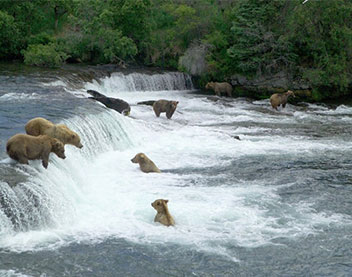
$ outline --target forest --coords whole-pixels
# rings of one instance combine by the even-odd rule
[[[98,64],[115,64],[125,67],[132,65],[150,66],[184,71],[198,77],[200,87],[210,80],[225,81],[233,80],[233,75],[250,80],[271,76],[288,76],[292,82],[303,82],[311,93],[311,100],[317,101],[351,95],[352,82],[352,0],[215,0],[28,0],[24,1],[2,0],[0,4],[0,60],[5,61],[18,61],[28,65],[51,67],[59,67],[65,63]]]

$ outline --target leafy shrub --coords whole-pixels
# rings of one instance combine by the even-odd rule
[[[49,43],[51,44],[43,45],[44,44],[29,45],[27,49],[22,52],[24,59],[24,64],[31,65],[47,67],[58,67],[62,65],[68,56],[64,52],[57,51],[55,43]]]
[[[54,38],[47,33],[43,32],[45,33],[40,33],[36,35],[31,35],[33,36],[29,37],[28,42],[29,45],[40,44],[46,45],[47,44],[52,43],[56,40]]]

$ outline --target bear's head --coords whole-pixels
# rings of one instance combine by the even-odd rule
[[[137,163],[144,162],[146,159],[146,157],[144,153],[139,153],[135,155],[135,157],[131,159],[132,164],[133,163]]]
[[[68,143],[73,145],[79,148],[82,148],[83,146],[80,141],[80,137],[77,133],[73,132],[74,133],[70,135],[69,141]]]
[[[166,211],[168,200],[164,199],[158,199],[156,200],[152,203],[151,204],[151,205],[156,211],[161,213]]]
[[[208,82],[205,87],[205,89],[213,89],[214,85],[214,82]]]
[[[179,102],[177,101],[169,101],[168,103],[168,107],[166,113],[167,118],[170,119],[171,119],[172,116],[176,109]]]
[[[293,91],[289,90],[285,93],[287,96],[291,96],[295,97],[295,95]]]
[[[64,145],[60,140],[53,138],[51,140],[52,149],[51,152],[53,152],[59,157],[63,159],[65,159],[66,158],[65,153]]]
[[[176,109],[177,105],[178,105],[179,101],[171,101],[171,105],[172,109]]]

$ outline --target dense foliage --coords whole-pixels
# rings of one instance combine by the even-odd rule
[[[352,0],[308,0],[304,5],[302,0],[235,0],[231,1],[211,0],[46,0],[26,0],[22,1],[2,0],[0,4],[0,60],[22,59],[26,64],[55,67],[65,62],[114,63],[122,65],[131,63],[180,69],[179,60],[190,46],[196,44],[206,46],[208,50],[206,56],[207,68],[202,77],[204,81],[212,79],[222,81],[236,74],[252,78],[284,71],[309,83],[313,89],[313,95],[316,100],[344,95],[351,91],[352,69]]]

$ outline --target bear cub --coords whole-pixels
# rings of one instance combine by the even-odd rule
[[[154,219],[154,222],[158,222],[166,226],[174,226],[175,224],[175,222],[173,218],[169,212],[168,205],[167,206],[168,200],[161,199],[157,199],[152,203],[151,204],[153,208],[157,211],[157,213]]]
[[[16,134],[9,139],[6,146],[7,154],[13,159],[23,164],[28,164],[28,160],[32,160],[41,159],[43,167],[46,168],[48,167],[49,155],[52,152],[62,159],[66,159],[65,153],[64,144],[57,139],[50,137],[46,135],[34,136],[23,134]]]

